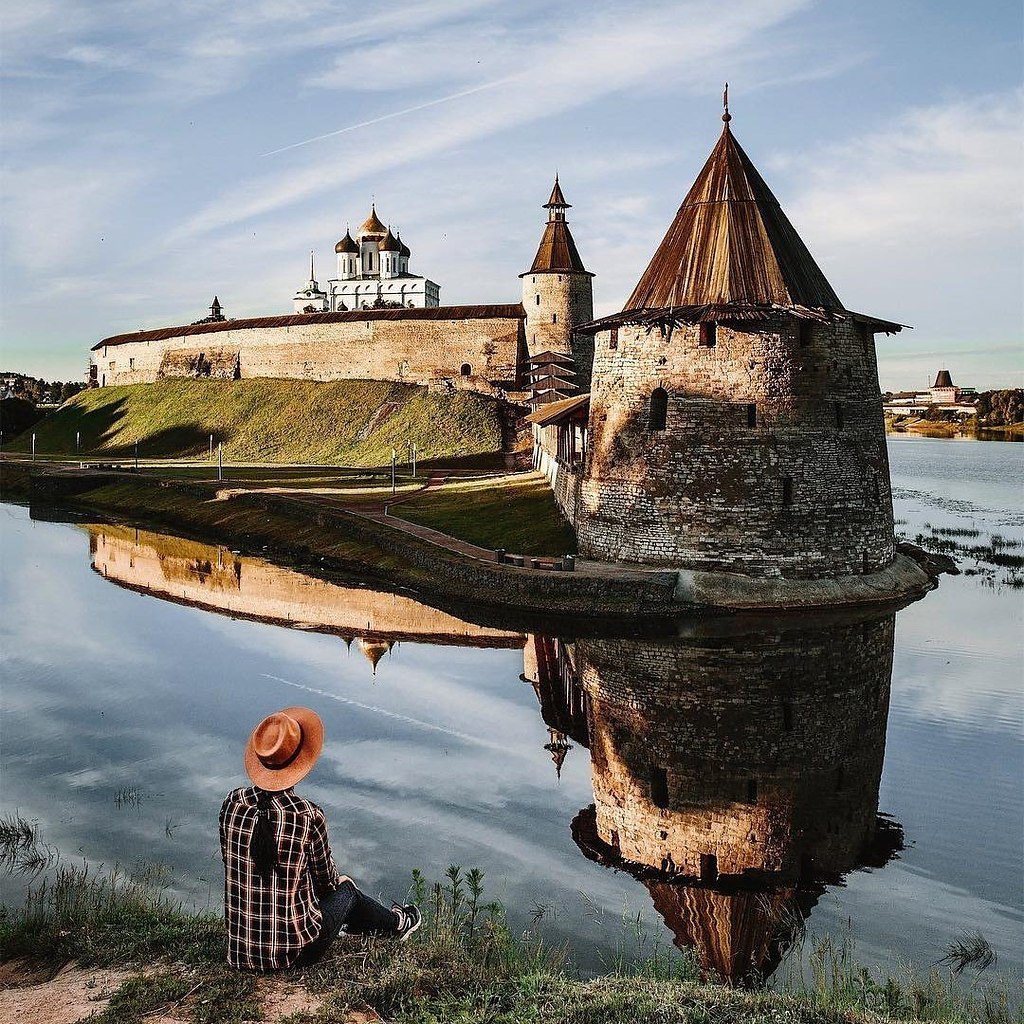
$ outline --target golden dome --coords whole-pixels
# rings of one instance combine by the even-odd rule
[[[377,216],[374,203],[371,208],[371,213],[362,224],[359,229],[358,234],[360,237],[370,235],[378,235],[383,236],[387,233],[387,229]]]

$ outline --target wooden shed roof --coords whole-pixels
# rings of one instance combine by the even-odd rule
[[[586,412],[589,408],[590,392],[553,402],[525,417],[526,421],[542,426],[554,425],[564,421],[579,410]]]
[[[661,243],[625,305],[626,310],[659,307],[732,303],[790,305],[842,310],[842,304],[783,211],[781,206],[733,135],[727,120],[720,138],[684,200]]]

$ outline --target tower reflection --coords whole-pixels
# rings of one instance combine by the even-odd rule
[[[546,723],[590,750],[594,802],[572,821],[573,838],[587,858],[631,874],[645,887],[680,948],[693,948],[705,969],[732,983],[747,984],[772,973],[827,885],[838,885],[850,870],[885,864],[901,846],[900,826],[878,814],[878,793],[884,753],[896,615],[882,617],[839,620],[812,628],[779,621],[750,628],[735,620],[712,635],[665,641],[579,639],[574,645],[531,636],[526,647],[552,656],[527,658],[524,676],[535,686]]]

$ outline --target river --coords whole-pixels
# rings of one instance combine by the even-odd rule
[[[518,924],[537,919],[548,938],[569,943],[584,971],[601,971],[633,938],[638,914],[646,949],[693,946],[706,965],[732,978],[807,959],[808,935],[853,936],[860,960],[889,967],[905,960],[925,971],[962,930],[981,931],[1011,969],[1022,947],[1022,681],[1024,614],[1023,446],[892,437],[889,444],[898,528],[909,539],[956,554],[966,572],[898,613],[685,623],[669,638],[593,635],[584,622],[574,636],[545,636],[505,622],[472,623],[404,597],[318,580],[229,551],[125,527],[33,520],[23,506],[0,505],[3,678],[2,807],[39,822],[41,837],[65,857],[135,869],[162,864],[170,891],[191,906],[219,908],[222,875],[216,831],[219,802],[242,778],[241,753],[250,729],[264,714],[295,702],[320,712],[328,738],[321,761],[300,790],[326,809],[339,866],[369,890],[404,896],[414,867],[437,879],[451,863],[484,870],[488,896],[502,900]],[[28,879],[16,873],[2,880],[4,900],[17,904]]]

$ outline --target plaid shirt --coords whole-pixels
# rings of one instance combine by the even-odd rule
[[[228,963],[233,967],[261,971],[284,968],[292,965],[303,949],[319,937],[321,929],[320,899],[344,883],[332,859],[324,813],[318,805],[297,796],[291,789],[268,795],[275,828],[278,862],[266,883],[247,852],[257,819],[257,789],[251,787],[235,789],[225,798],[220,814],[220,839],[225,868],[225,913],[228,937]]]

